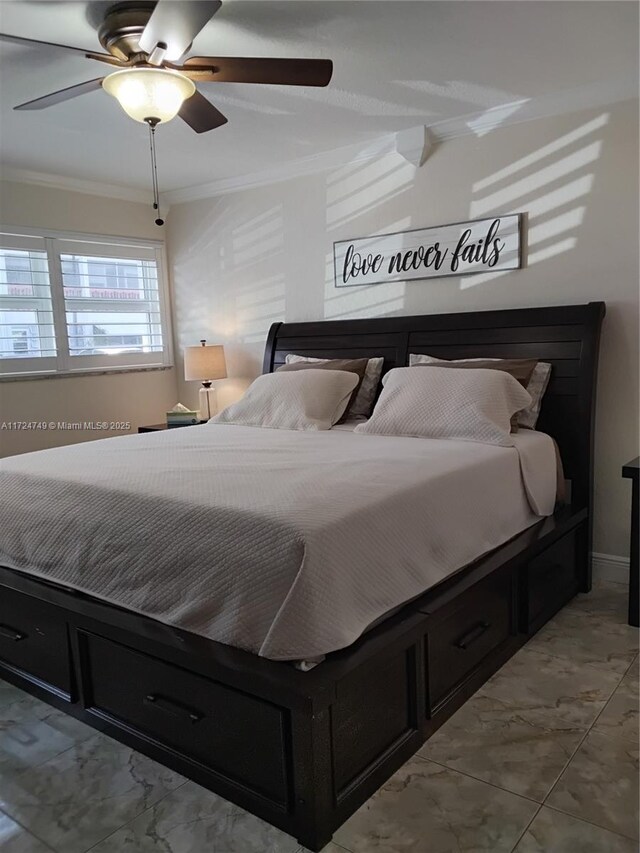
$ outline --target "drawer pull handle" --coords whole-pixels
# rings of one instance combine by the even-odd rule
[[[192,724],[199,722],[203,718],[203,714],[164,697],[154,694],[148,694],[145,698],[144,703],[173,717],[181,719],[187,717]]]
[[[19,641],[25,639],[27,635],[7,625],[0,624],[0,636],[13,641]]]
[[[472,629],[457,640],[454,645],[458,648],[465,650],[485,633],[490,628],[491,623],[484,621],[482,621],[472,628]]]

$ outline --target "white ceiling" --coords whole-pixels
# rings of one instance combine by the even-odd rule
[[[348,145],[365,145],[398,130],[426,124],[443,138],[464,131],[483,132],[496,125],[603,104],[638,96],[638,5],[633,2],[481,2],[342,2],[225,0],[222,9],[195,40],[192,52],[201,55],[324,57],[334,60],[334,77],[327,89],[204,83],[199,88],[229,117],[227,126],[199,136],[178,119],[157,131],[158,159],[162,190],[174,190],[290,166],[295,161]],[[149,188],[147,130],[124,115],[117,102],[101,90],[39,112],[13,112],[13,105],[102,74],[103,66],[65,51],[0,43],[0,154],[3,169],[31,171],[145,189]],[[43,0],[0,1],[0,31],[93,49],[99,48],[95,27],[108,3]]]

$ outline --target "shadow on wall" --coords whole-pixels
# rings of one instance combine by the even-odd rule
[[[496,214],[525,213],[528,219],[524,235],[524,267],[528,268],[575,248],[578,242],[577,232],[585,216],[586,200],[594,181],[593,166],[600,156],[603,142],[597,134],[609,121],[608,112],[603,114],[473,184],[468,219],[488,218]],[[399,158],[392,166],[387,160],[378,163],[358,164],[337,170],[327,179],[327,227],[329,232],[338,231],[336,238],[345,239],[345,223],[353,223],[353,236],[366,236],[367,232],[357,228],[357,219],[376,209],[379,234],[424,226],[422,222],[414,224],[411,215],[400,219],[385,216],[385,204],[413,187],[415,169]],[[394,282],[378,285],[336,289],[334,285],[333,255],[330,251],[326,256],[325,279],[325,319],[383,316],[413,312],[408,304],[408,288],[425,287],[425,282]],[[458,290],[467,290],[507,275],[508,270],[474,275],[459,279]],[[425,310],[415,305],[415,311]],[[484,127],[479,136],[487,133]]]
[[[527,214],[526,242],[527,246],[526,266],[531,266],[575,248],[577,244],[576,231],[582,223],[586,209],[585,198],[591,190],[594,178],[593,172],[588,171],[601,155],[602,140],[594,137],[608,122],[609,114],[603,114],[488,177],[477,182],[473,187],[474,198],[471,203],[469,213],[471,218],[479,218],[497,213],[508,214],[524,210]],[[466,289],[505,275],[504,271],[470,277],[461,281],[459,289]]]
[[[250,205],[245,194],[223,196],[198,208],[198,228],[186,235],[190,243],[174,270],[174,285],[178,359],[183,348],[204,337],[215,343],[225,343],[230,376],[252,377],[260,373],[264,341],[270,325],[278,320],[329,319],[386,316],[435,310],[463,310],[462,292],[504,287],[498,280],[506,271],[464,277],[335,289],[331,242],[336,239],[422,227],[426,221],[414,221],[413,212],[428,208],[430,192],[438,199],[446,192],[446,173],[440,177],[436,158],[418,180],[415,168],[398,155],[388,155],[378,160],[346,164],[323,178],[317,176],[276,187],[251,190]],[[520,212],[528,214],[525,243],[525,267],[531,268],[576,248],[594,178],[594,170],[603,145],[600,133],[609,121],[609,113],[603,113],[485,177],[462,173],[460,180],[468,188],[468,219]],[[547,277],[536,276],[534,292],[538,301],[554,301],[555,282],[552,269]],[[509,283],[523,291],[522,305],[531,300],[531,278],[517,275]],[[477,132],[484,146],[490,144],[485,123]],[[495,302],[503,302],[504,292],[495,290]],[[431,211],[431,223],[438,224],[438,216]],[[436,307],[429,309],[429,296]]]
[[[201,229],[174,269],[175,317],[179,334],[177,345],[179,361],[183,348],[204,337],[214,343],[235,343],[243,346],[230,349],[227,359],[230,375],[252,376],[259,372],[260,355],[251,344],[263,345],[266,332],[272,322],[282,319],[285,313],[285,284],[282,260],[284,239],[283,204],[269,205],[247,219],[245,206],[230,207],[226,199],[217,202],[213,211],[207,210],[207,226]]]

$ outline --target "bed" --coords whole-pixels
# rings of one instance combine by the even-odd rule
[[[312,435],[213,424],[81,445],[60,452],[7,460],[3,466],[14,513],[4,524],[5,567],[0,568],[0,675],[232,800],[289,833],[312,850],[322,849],[336,829],[506,660],[577,591],[590,589],[593,415],[599,334],[605,305],[592,303],[581,306],[274,325],[266,343],[264,372],[273,372],[291,352],[318,357],[385,356],[384,370],[408,364],[409,352],[445,357],[533,357],[553,363],[552,379],[544,400],[538,429],[557,440],[570,488],[570,502],[551,515],[534,509],[550,500],[533,478],[527,489],[515,490],[526,460],[531,472],[545,436],[521,435],[514,448],[467,447],[455,442],[352,435],[348,429]],[[384,524],[394,524],[393,507],[402,517],[415,513],[406,552],[390,580],[396,599],[382,583],[385,565],[396,557],[385,548]],[[456,547],[429,548],[438,531],[420,523],[420,508],[450,516],[458,509]],[[268,590],[247,617],[246,603],[261,577],[269,577]],[[316,465],[314,502],[304,499],[304,465]],[[477,519],[471,510],[490,489],[495,511]],[[207,516],[208,490],[224,501],[226,516]],[[203,453],[218,461],[213,484],[202,476]],[[286,458],[289,477],[270,476],[269,460]],[[133,541],[132,524],[138,533],[135,572],[123,562]],[[111,501],[96,500],[95,479],[111,485]],[[427,490],[419,466],[439,474],[437,489]],[[167,535],[157,542],[144,531],[147,516]],[[212,549],[222,557],[212,571],[200,572]],[[238,564],[230,563],[237,541],[249,544]],[[124,536],[99,536],[110,520]],[[256,469],[264,488],[250,496]],[[235,506],[226,476],[233,470]],[[381,467],[381,457],[392,457],[392,469]],[[327,469],[334,458],[343,477]],[[308,672],[291,661],[315,663]],[[154,579],[160,591],[149,603]],[[363,489],[353,491],[359,471]]]

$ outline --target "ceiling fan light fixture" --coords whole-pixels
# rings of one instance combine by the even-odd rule
[[[150,119],[154,119],[160,122],[167,122],[177,115],[184,101],[193,95],[196,90],[194,83],[181,73],[167,69],[147,68],[131,68],[117,71],[105,77],[102,84],[105,91],[117,99],[124,111],[133,119],[143,123]]]

